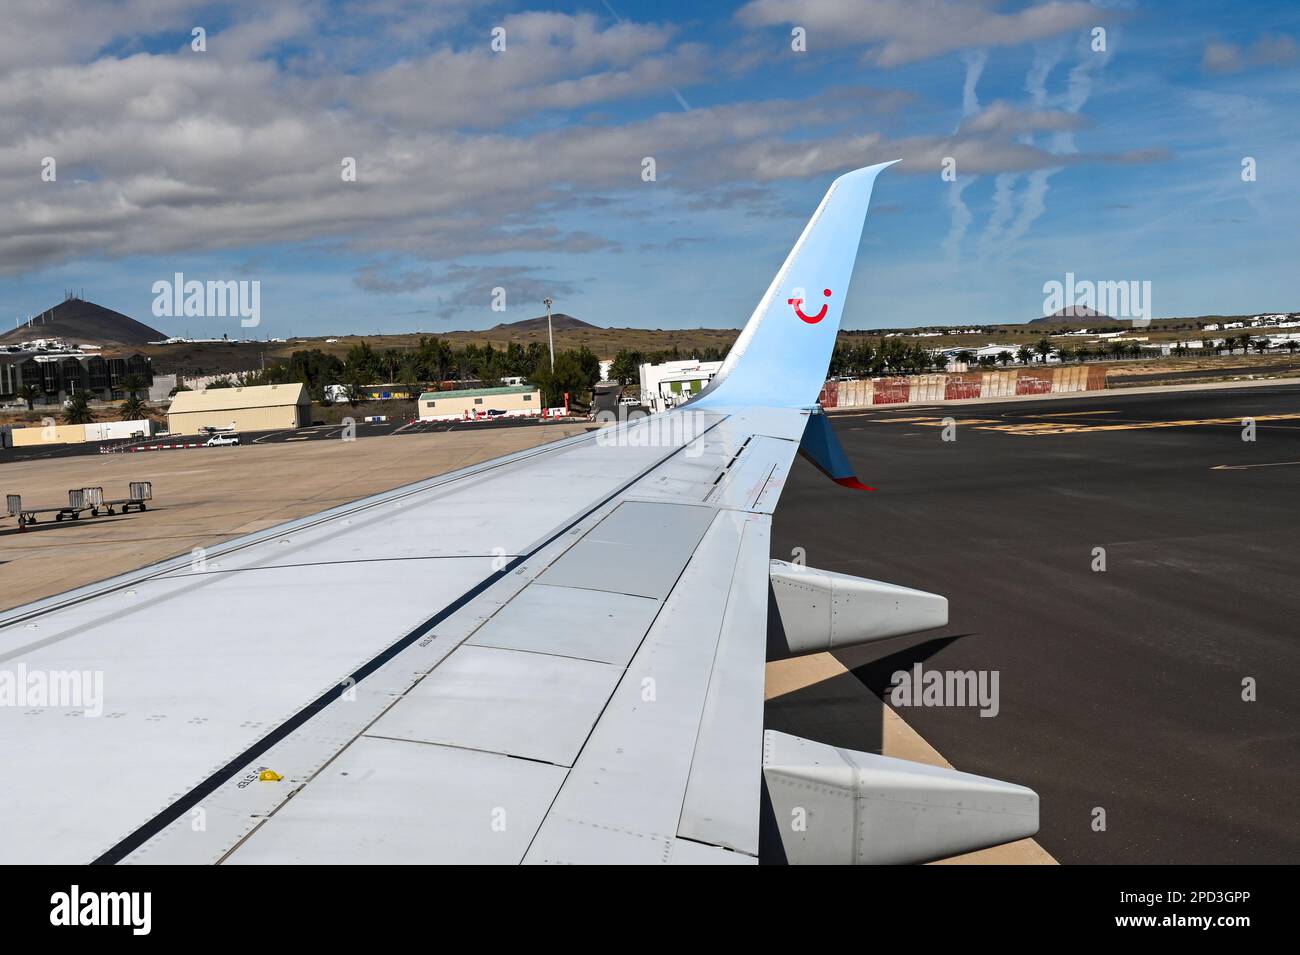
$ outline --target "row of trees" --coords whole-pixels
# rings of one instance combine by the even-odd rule
[[[346,381],[362,385],[378,382],[405,383],[412,381],[480,380],[489,381],[510,377],[530,377],[545,360],[549,366],[549,353],[546,345],[536,342],[525,345],[511,343],[504,349],[495,348],[491,343],[482,346],[472,343],[457,349],[441,338],[422,337],[414,349],[388,349],[377,351],[364,341],[352,347],[342,363]]]
[[[587,347],[557,352],[552,371],[547,345],[510,343],[505,349],[472,343],[457,349],[442,339],[424,337],[415,348],[376,350],[364,341],[351,347],[343,359],[318,349],[295,351],[289,358],[260,371],[248,372],[209,383],[209,388],[267,384],[304,383],[314,401],[324,400],[326,385],[343,384],[353,404],[362,398],[365,387],[379,383],[403,386],[413,394],[423,390],[427,384],[457,380],[496,383],[507,377],[523,377],[541,389],[546,406],[562,405],[565,393],[580,399],[599,378],[599,358]]]
[[[1218,353],[1225,349],[1232,355],[1238,347],[1243,354],[1247,354],[1252,345],[1261,355],[1273,345],[1267,337],[1252,340],[1252,336],[1247,333],[1235,337],[1230,336],[1225,339],[1222,345],[1214,346],[1207,340],[1204,344]],[[1289,339],[1279,344],[1293,354],[1300,347],[1300,343],[1293,339]],[[1188,349],[1182,347],[1182,354],[1187,353]]]
[[[1177,343],[1170,351],[1174,356],[1183,357],[1193,354],[1235,354],[1239,349],[1242,354],[1248,354],[1252,347],[1259,354],[1265,354],[1273,345],[1267,338],[1253,338],[1248,333],[1237,336],[1230,336],[1217,345],[1213,339],[1202,339],[1202,348],[1194,349],[1184,342]],[[1061,348],[1059,353],[1062,361],[1134,358],[1147,354],[1138,342],[1113,342],[1107,345],[1090,348],[1085,346],[1074,349]],[[1292,354],[1300,347],[1300,342],[1291,339],[1278,344]]]
[[[872,376],[922,373],[946,368],[948,360],[945,356],[932,354],[928,349],[900,338],[882,338],[875,341],[867,341],[851,344],[836,344],[829,369],[832,376],[844,376],[853,375]]]

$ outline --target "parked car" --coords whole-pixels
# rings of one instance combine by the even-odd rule
[[[207,447],[233,445],[237,445],[241,444],[239,435],[234,433],[217,433],[211,435],[203,445]]]

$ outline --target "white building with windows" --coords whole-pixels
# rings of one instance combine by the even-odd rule
[[[1002,354],[1008,354],[1008,362],[1014,363],[1018,362],[1018,347],[1010,345],[988,344],[980,347],[971,347],[951,346],[934,350],[934,353],[946,356],[949,360],[949,370],[958,371],[967,370],[967,365],[976,365],[984,357],[1000,363]],[[963,354],[970,355],[970,360],[967,364],[963,364],[958,357]]]
[[[421,421],[478,420],[482,418],[539,416],[543,413],[540,391],[531,385],[520,385],[430,392],[421,393],[418,400],[418,416]]]
[[[653,412],[663,411],[675,407],[701,392],[722,366],[722,361],[702,361],[692,359],[654,364],[647,363],[640,366],[639,377],[641,404]]]

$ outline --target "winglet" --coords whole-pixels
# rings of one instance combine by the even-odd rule
[[[815,401],[830,362],[874,184],[879,173],[893,163],[887,162],[855,170],[835,179],[735,343],[716,377],[693,403],[698,407],[760,406],[802,408]]]
[[[811,413],[800,444],[800,453],[837,484],[854,489],[872,491],[877,489],[864,484],[855,476],[853,468],[824,412],[818,407]]]
[[[995,779],[870,753],[852,751],[769,730],[763,734],[763,778],[768,804],[760,855],[791,864],[905,864],[931,861],[1031,837],[1039,830],[1039,797],[1032,789]],[[806,819],[807,826],[790,827],[791,814]]]

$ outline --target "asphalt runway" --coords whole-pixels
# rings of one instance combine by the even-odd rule
[[[863,482],[880,488],[876,494],[841,490],[803,461],[797,462],[774,519],[773,557],[804,548],[808,564],[942,593],[950,599],[950,627],[838,654],[852,672],[768,702],[768,726],[859,749],[879,748],[880,708],[864,705],[863,687],[885,695],[895,670],[998,670],[1000,710],[986,719],[973,707],[900,707],[897,712],[959,769],[1031,785],[1041,796],[1040,844],[1063,863],[1300,862],[1300,815],[1295,811],[1300,755],[1300,386],[1260,387],[920,408],[876,408],[833,416],[832,422]],[[1242,417],[1256,418],[1255,441],[1243,441]],[[955,441],[942,441],[944,415],[956,419]],[[1246,678],[1257,681],[1257,702],[1241,699]],[[1105,571],[1094,570],[1097,547],[1105,549]],[[1104,832],[1093,828],[1098,809],[1104,810]]]

